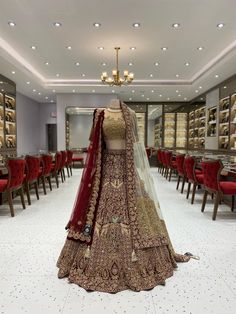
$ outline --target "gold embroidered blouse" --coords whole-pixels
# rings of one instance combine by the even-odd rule
[[[115,117],[109,116],[105,117],[103,123],[103,132],[105,141],[120,140],[125,140],[125,121],[124,121],[123,117],[113,118]]]

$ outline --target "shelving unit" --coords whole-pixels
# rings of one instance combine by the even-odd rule
[[[136,112],[137,123],[139,139],[141,142],[142,140],[144,144],[145,142],[146,134],[145,136],[146,126],[145,113],[140,112]]]
[[[200,149],[205,147],[205,132],[206,110],[205,106],[194,110],[189,113],[189,139],[188,148],[191,149]]]
[[[186,113],[177,113],[176,116],[176,148],[187,148],[187,134],[188,118],[188,114]]]
[[[70,149],[70,129],[69,120],[69,116],[70,115],[66,114],[66,149]]]
[[[220,100],[219,107],[219,149],[228,149],[229,147],[229,139],[230,119],[230,98],[229,96]]]
[[[162,126],[161,119],[158,119],[158,122],[155,124],[154,129],[154,146],[156,147],[160,147],[162,144]]]
[[[174,148],[175,146],[175,138],[176,138],[175,134],[176,134],[175,130],[176,118],[175,113],[165,113],[164,116],[164,147],[167,148]]]
[[[229,138],[230,148],[232,150],[236,150],[236,93],[231,95],[230,108],[230,133],[229,131],[230,140]]]
[[[215,106],[213,107],[208,109],[207,120],[207,136],[210,137],[216,137],[216,133],[217,119],[217,107]]]

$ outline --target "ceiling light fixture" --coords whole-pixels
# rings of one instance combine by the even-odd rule
[[[33,92],[36,92],[36,89],[33,89]]]
[[[92,93],[95,93],[95,90],[92,90]]]
[[[222,87],[225,89],[228,87],[226,86]]]
[[[134,28],[138,28],[142,25],[140,23],[136,22],[137,23],[133,23],[133,26]]]
[[[67,46],[66,48],[69,50],[73,49],[72,48],[72,46]]]
[[[48,66],[49,64],[49,62],[45,62],[45,65]]]
[[[162,47],[161,50],[163,51],[167,51],[168,47]]]
[[[124,70],[124,78],[121,78],[120,76],[120,72],[118,66],[118,53],[120,49],[120,47],[116,47],[114,48],[116,51],[116,69],[113,70],[112,73],[113,78],[109,77],[108,78],[107,72],[103,72],[101,76],[101,79],[104,84],[107,84],[111,86],[115,85],[118,86],[130,84],[133,80],[134,78],[134,74],[129,72],[128,70]]]
[[[175,78],[179,78],[179,74],[174,75],[177,77]]]
[[[154,90],[151,90],[151,93],[154,93]]]
[[[151,98],[146,98],[147,101],[151,100],[149,99]]]
[[[199,86],[199,89],[202,89],[202,86]]]
[[[41,92],[38,92],[38,95],[41,95]]]
[[[186,61],[185,66],[189,66],[190,64],[191,63],[187,62]]]
[[[130,47],[130,50],[136,50],[136,47]]]
[[[61,27],[63,25],[59,22],[55,22],[52,24],[56,27]]]
[[[14,74],[17,72],[13,71],[10,73]]]
[[[162,97],[161,93],[159,96],[160,97]]]
[[[72,92],[75,93],[75,89],[73,89]]]
[[[200,92],[198,91],[200,90],[195,90],[196,93]]]
[[[26,84],[29,85],[30,83],[30,81],[27,81]]]
[[[224,27],[226,25],[224,23],[220,23],[216,25],[218,26],[217,27],[220,29]]]
[[[128,63],[129,66],[133,66],[133,63],[131,62]]]
[[[132,99],[133,98],[129,98],[130,102]]]
[[[78,66],[81,64],[79,62],[75,62],[75,65]]]
[[[31,48],[32,50],[36,50],[38,48],[34,45],[32,45]]]
[[[219,75],[217,74],[216,73],[215,78],[219,78]]]
[[[167,100],[168,101],[171,99],[168,97]]]
[[[104,50],[104,47],[98,47],[99,50]]]
[[[153,77],[153,74],[148,75],[151,77]]]
[[[106,62],[102,62],[101,64],[102,66],[106,66],[107,65]]]
[[[160,64],[157,62],[155,62],[154,65],[157,66]]]
[[[187,98],[187,97],[185,97],[184,99],[186,102]]]
[[[85,77],[85,75],[86,74],[82,73],[82,77]]]
[[[205,48],[201,46],[197,48],[200,52],[201,51]]]
[[[52,100],[49,102],[53,103],[55,101]]]
[[[94,25],[93,26],[97,28],[101,27],[101,23],[96,22],[92,24]]]
[[[115,93],[115,90],[112,90],[112,93]]]
[[[47,96],[45,96],[46,101],[49,97]]]
[[[57,72],[56,77],[59,77],[61,75],[58,73]]]
[[[180,23],[174,23],[173,22],[172,27],[176,29],[180,27]]]
[[[10,22],[9,20],[8,25],[12,27],[16,26],[15,22],[11,21]]]
[[[135,90],[132,90],[132,93],[135,93]]]

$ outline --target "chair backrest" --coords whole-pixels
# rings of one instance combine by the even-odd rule
[[[60,169],[65,167],[67,158],[67,152],[65,151],[61,151],[62,156],[61,161]]]
[[[219,160],[212,160],[210,161],[204,161],[204,184],[205,188],[206,188],[213,191],[219,191],[219,187],[220,175],[221,171],[223,168],[222,162]]]
[[[26,181],[30,181],[29,182],[37,179],[39,174],[40,166],[40,157],[34,156],[26,156],[25,161],[26,159]]]
[[[170,166],[171,165],[172,157],[172,152],[170,151],[166,151],[165,154],[165,158],[166,166]]]
[[[61,152],[56,152],[55,157],[55,166],[54,170],[57,171],[59,170],[61,166],[62,154]]]
[[[185,155],[184,154],[180,154],[176,156],[176,160],[177,170],[178,174],[180,174],[184,175],[185,173],[184,169],[184,165]]]
[[[196,181],[195,170],[196,161],[195,157],[191,156],[187,156],[185,159],[184,165],[187,178],[188,178],[188,180],[192,181]]]
[[[166,161],[165,150],[162,150],[161,153],[161,157],[163,165],[166,166]]]
[[[160,163],[162,163],[161,156],[161,149],[158,149],[157,152],[157,161]]]
[[[67,162],[65,162],[69,165],[72,163],[73,153],[71,150],[67,150]]]
[[[51,171],[52,161],[52,156],[47,154],[43,155],[42,154],[43,168],[42,175],[49,175]]]
[[[7,188],[16,188],[22,185],[24,178],[25,166],[26,162],[24,159],[20,158],[9,158],[7,161],[7,166],[9,175],[8,178],[8,183]]]

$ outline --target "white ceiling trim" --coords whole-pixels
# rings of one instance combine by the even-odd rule
[[[38,71],[23,57],[10,45],[4,39],[0,37],[0,41],[1,55],[6,58],[9,58],[9,56],[22,67],[36,77],[44,87],[69,86],[104,86],[100,80],[89,80],[85,79],[81,80],[67,79],[47,79]],[[232,51],[236,49],[236,40],[235,40],[215,57],[198,71],[198,72],[194,74],[190,80],[135,80],[131,85],[138,86],[159,86],[163,85],[167,86],[174,85],[184,85],[188,86],[192,85],[201,77],[214,67],[218,63],[228,56]]]

